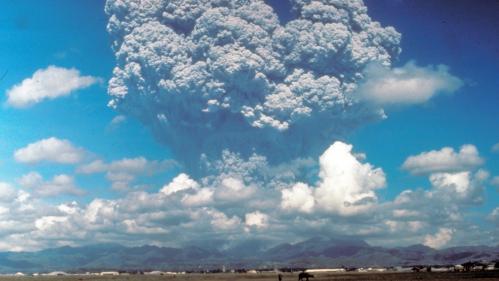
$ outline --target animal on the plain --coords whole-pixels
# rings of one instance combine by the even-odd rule
[[[306,272],[303,272],[299,273],[298,277],[298,281],[302,281],[304,280],[309,281],[309,278],[313,278],[314,277],[313,275]]]

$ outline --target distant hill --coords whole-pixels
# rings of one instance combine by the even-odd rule
[[[220,250],[191,246],[181,248],[159,247],[154,246],[128,247],[117,244],[100,244],[77,247],[66,247],[55,248],[34,252],[0,252],[0,273],[22,272],[79,271],[118,270],[196,270],[221,268],[224,264],[227,268],[234,268],[315,267],[337,267],[386,266],[432,264],[460,264],[468,261],[485,260],[490,261],[499,259],[499,246],[492,247],[484,246],[456,247],[438,250],[421,245],[415,245],[407,247],[389,248],[371,246],[364,241],[345,237],[316,237],[294,244],[286,243],[271,247],[266,247],[264,242],[256,240],[246,241],[228,249]]]

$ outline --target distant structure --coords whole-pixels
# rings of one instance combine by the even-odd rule
[[[103,276],[118,276],[119,274],[119,272],[117,271],[104,271],[106,272],[101,272],[100,275]]]
[[[328,269],[308,269],[303,272],[310,273],[319,273],[336,272],[344,272],[347,270],[343,268],[330,268]]]
[[[61,271],[55,271],[53,272],[48,273],[44,274],[41,275],[45,276],[64,276],[69,275],[68,273]]]
[[[144,272],[144,275],[165,275],[165,273],[161,271],[152,271],[148,272]]]

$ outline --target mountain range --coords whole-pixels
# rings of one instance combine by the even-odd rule
[[[66,246],[33,252],[0,252],[0,273],[24,272],[28,273],[58,271],[78,272],[106,270],[191,270],[195,271],[220,268],[224,266],[228,269],[255,268],[315,268],[384,266],[404,266],[429,264],[436,265],[460,264],[469,261],[483,260],[488,261],[499,260],[499,246],[471,246],[455,247],[437,250],[423,245],[414,245],[406,247],[387,248],[370,245],[362,240],[345,237],[315,237],[295,244],[286,243],[267,248],[258,240],[244,242],[233,247],[221,250],[192,246],[176,248],[170,247],[160,247],[147,245],[138,247],[127,247],[117,244],[99,244],[77,247]]]

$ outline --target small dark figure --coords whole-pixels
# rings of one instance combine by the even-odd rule
[[[282,277],[283,277],[281,273],[279,273],[278,276],[278,281],[282,281]]]
[[[313,278],[314,277],[313,275],[306,272],[303,272],[299,273],[298,277],[298,281],[302,281],[304,280],[309,281],[309,278]]]

